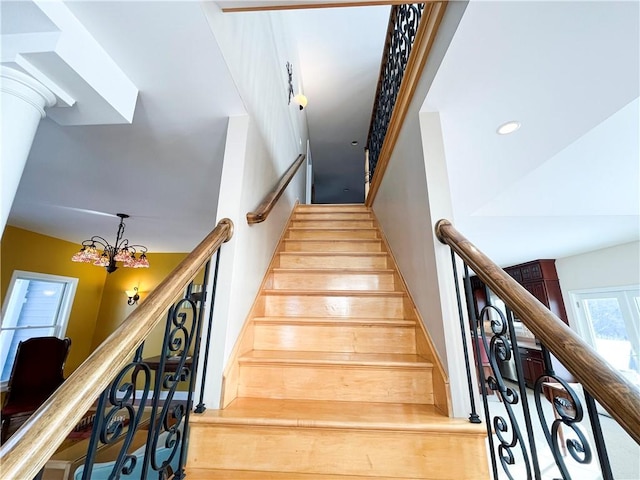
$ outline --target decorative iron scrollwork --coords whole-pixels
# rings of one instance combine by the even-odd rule
[[[494,416],[492,422],[495,434],[499,442],[497,456],[507,477],[512,480],[516,479],[509,468],[516,463],[514,452],[515,447],[520,448],[526,470],[527,478],[532,478],[532,470],[528,452],[523,434],[518,423],[513,406],[520,404],[520,397],[516,391],[506,384],[500,371],[498,361],[503,362],[509,361],[513,354],[513,325],[500,310],[493,306],[489,305],[482,309],[476,328],[480,333],[480,339],[488,357],[491,370],[491,375],[485,380],[489,388],[500,395],[506,410],[508,419],[498,415]],[[484,327],[484,319],[489,319],[493,336],[489,341]],[[497,318],[491,318],[490,312],[497,312]],[[488,406],[485,400],[485,406],[487,417],[489,417]]]
[[[393,29],[388,37],[383,56],[383,62],[374,104],[374,108],[367,146],[369,150],[370,166],[369,174],[371,180],[375,170],[397,97],[425,6],[424,2],[414,4],[405,4],[392,7],[392,13],[389,21],[393,23]]]
[[[574,389],[560,377],[553,375],[544,375],[537,379],[534,387],[535,401],[536,407],[547,442],[551,449],[555,461],[561,473],[563,478],[570,478],[568,470],[561,451],[561,438],[560,434],[562,426],[566,426],[570,428],[578,439],[564,439],[567,451],[578,464],[587,464],[591,462],[593,457],[591,448],[586,437],[578,425],[584,418],[583,408],[580,400]],[[556,416],[550,427],[542,406],[542,398],[550,400]],[[554,389],[548,391],[551,398],[546,398],[544,391],[544,385],[554,385]],[[562,395],[552,393],[560,391]]]
[[[482,368],[478,369],[481,382],[487,386],[482,388],[487,424],[494,427],[488,428],[491,457],[494,468],[494,478],[498,478],[496,467],[498,461],[508,479],[523,478],[537,478],[541,478],[539,457],[533,430],[533,412],[529,410],[522,368],[518,355],[517,344],[512,315],[507,308],[507,315],[493,305],[486,305],[471,329],[477,351],[482,346],[488,354],[491,373],[485,380]],[[562,456],[564,448],[577,464],[590,464],[595,454],[579,424],[585,419],[581,398],[572,386],[554,373],[548,351],[542,345],[545,373],[535,380],[533,395],[540,424],[562,479],[568,480],[572,478],[566,463],[568,457]],[[519,393],[506,383],[499,368],[500,364],[511,361],[512,357],[516,363]],[[501,398],[507,415],[493,415],[490,411],[485,388],[492,390]],[[603,478],[612,479],[604,444],[595,439]],[[548,419],[543,406],[543,400],[550,401],[555,417],[552,421]],[[594,431],[600,429],[594,404],[589,414]],[[490,340],[484,329],[485,319],[490,322],[492,336]],[[564,439],[562,428],[572,430],[571,438]],[[521,415],[516,416],[515,406],[521,408]],[[494,447],[493,433],[499,443]],[[585,391],[585,399],[594,402]],[[521,454],[521,458],[516,458],[516,448]]]
[[[144,343],[137,349],[132,362],[125,366],[99,398],[89,449],[82,474],[82,480],[90,480],[94,465],[94,458],[99,445],[120,444],[120,449],[108,478],[115,479],[133,474],[134,470],[140,473],[140,478],[147,478],[148,472],[153,471],[156,478],[165,479],[173,475],[174,479],[184,478],[185,437],[190,411],[192,407],[195,375],[192,366],[196,365],[200,342],[204,302],[196,302],[191,297],[191,285],[183,298],[177,301],[168,311],[160,358],[153,385],[151,381],[151,369],[142,358]],[[136,455],[132,452],[136,433],[147,431],[143,457],[141,448]],[[184,382],[188,383],[187,400],[175,401],[178,385]],[[136,399],[136,386],[143,384],[140,398]],[[209,265],[205,269],[205,285]]]

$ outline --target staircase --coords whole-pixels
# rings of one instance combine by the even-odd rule
[[[361,205],[300,205],[295,208],[225,375],[225,408],[191,416],[187,476],[190,480],[209,479],[344,479],[488,479],[485,426],[447,417],[447,381],[370,209]]]

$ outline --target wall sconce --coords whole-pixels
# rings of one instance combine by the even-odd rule
[[[137,304],[137,303],[140,298],[139,294],[138,293],[138,287],[134,287],[133,290],[128,290],[125,292],[128,298],[128,305],[132,305]]]
[[[288,104],[290,105],[292,97],[296,104],[298,104],[300,110],[303,110],[307,105],[308,101],[305,95],[301,93],[294,95],[294,92],[292,76],[292,65],[287,61],[286,66],[288,77]]]
[[[299,109],[302,110],[307,106],[308,101],[306,96],[301,93],[299,93],[293,97],[294,102],[295,102],[299,105]]]
[[[189,298],[192,301],[197,304],[203,300],[203,285],[201,284],[192,284],[191,294]]]

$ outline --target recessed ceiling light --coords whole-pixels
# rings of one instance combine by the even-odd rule
[[[352,141],[351,144],[352,146],[356,146],[358,145],[358,141],[356,140]]]
[[[503,124],[499,127],[498,126],[497,133],[500,135],[506,135],[512,133],[516,131],[521,127],[521,123],[517,121],[510,121]]]
[[[344,192],[348,192],[349,190],[349,188],[344,188],[343,190]]]

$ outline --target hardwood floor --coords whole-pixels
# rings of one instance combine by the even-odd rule
[[[448,411],[447,379],[433,350],[371,210],[361,205],[301,205],[296,208],[264,280],[263,286],[227,369],[225,380],[225,408],[192,416],[187,473],[190,479],[378,479],[488,479],[484,427],[441,414]]]

